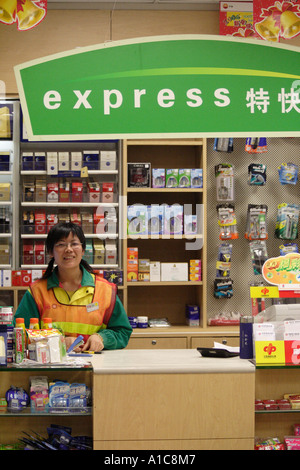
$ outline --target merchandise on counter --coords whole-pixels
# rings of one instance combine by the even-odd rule
[[[250,137],[246,139],[246,141],[245,148],[246,152],[254,154],[259,153],[263,153],[267,152],[267,139],[263,137]]]
[[[247,217],[245,236],[246,239],[251,240],[268,240],[267,221],[267,215],[268,207],[262,204],[260,205],[248,204]]]
[[[297,238],[298,234],[298,228],[299,214],[300,206],[297,204],[288,204],[285,203],[278,205],[276,225],[275,226],[275,237],[280,239],[293,240]]]
[[[285,450],[285,446],[283,442],[282,443],[278,437],[274,437],[272,438],[263,439],[259,438],[256,438],[255,446],[255,450]]]
[[[282,185],[288,184],[292,184],[294,185],[297,183],[298,179],[299,166],[295,164],[290,162],[291,163],[282,163],[278,168],[279,176],[279,180]]]
[[[137,327],[140,328],[147,328],[148,326],[148,317],[146,316],[138,316],[137,319]]]
[[[221,163],[215,166],[216,187],[217,195],[217,201],[222,202],[233,202],[235,197],[234,188],[234,166],[229,163]]]
[[[251,163],[248,167],[248,184],[251,185],[258,186],[262,186],[266,184],[267,175],[266,174],[267,165],[260,163]]]
[[[250,315],[241,315],[240,320],[240,359],[253,359],[253,317]]]
[[[218,218],[218,223],[220,228],[219,231],[219,236],[220,240],[225,240],[223,241],[234,239],[238,239],[239,235],[237,229],[237,223],[235,215],[235,209],[233,204],[220,204],[217,206]]]
[[[215,138],[214,141],[214,147],[213,147],[215,151],[224,152],[230,153],[233,152],[233,138]]]
[[[31,411],[34,413],[42,412],[43,413],[48,412],[49,408],[48,378],[44,376],[31,376],[30,379],[30,403]]]
[[[202,266],[201,259],[190,259],[189,264],[189,280],[194,282],[197,281],[202,281]]]

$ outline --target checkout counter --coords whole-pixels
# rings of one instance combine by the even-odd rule
[[[228,358],[203,358],[196,349],[142,350],[128,350],[106,351],[92,358],[93,374],[93,433],[95,450],[153,450],[218,450],[252,450],[254,443],[255,366],[247,360],[243,360],[238,357]]]

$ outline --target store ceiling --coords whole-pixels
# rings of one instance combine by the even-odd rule
[[[116,10],[121,9],[135,9],[156,10],[219,10],[219,0],[92,0],[88,1],[76,0],[48,0],[48,9],[112,9]]]

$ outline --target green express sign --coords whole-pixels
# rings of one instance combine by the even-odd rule
[[[16,66],[15,71],[27,131],[30,139],[39,140],[57,140],[164,137],[261,136],[300,136],[300,49],[262,41],[213,36],[176,35],[134,39],[75,49]]]

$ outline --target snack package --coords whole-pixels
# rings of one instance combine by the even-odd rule
[[[35,353],[36,361],[42,363],[58,363],[63,362],[66,356],[66,352],[65,339],[63,334],[57,329],[51,328],[53,329],[43,329],[39,330],[35,329],[34,330],[30,329],[26,330],[31,347],[35,347]]]

